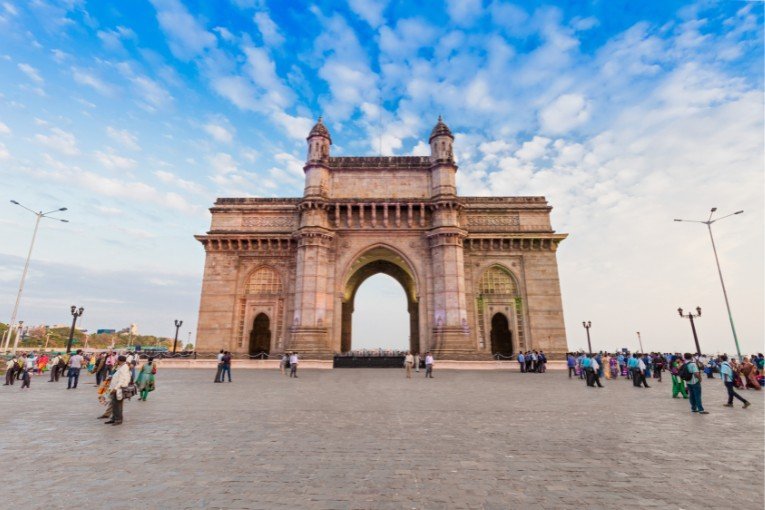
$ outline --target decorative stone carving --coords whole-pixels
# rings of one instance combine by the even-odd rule
[[[511,213],[506,215],[468,215],[468,226],[520,226],[520,219],[518,213]]]
[[[242,218],[242,226],[245,227],[272,228],[276,227],[293,229],[297,226],[295,217],[289,216],[251,216]]]

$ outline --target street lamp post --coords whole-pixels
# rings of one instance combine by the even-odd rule
[[[78,309],[75,305],[71,305],[71,314],[73,317],[72,324],[69,337],[67,344],[66,351],[67,354],[71,352],[72,345],[76,322],[79,317],[85,312],[83,306]]]
[[[591,321],[585,321],[587,322],[582,322],[583,327],[586,329],[589,353],[592,354],[591,342],[590,335],[589,331],[591,327]]]
[[[719,277],[721,284],[728,315],[731,328],[739,360],[743,360],[732,314],[725,286],[714,239],[711,227],[713,223],[734,215],[742,214],[745,211],[741,210],[713,220],[712,217],[718,208],[714,207],[711,208],[709,217],[707,221],[693,220],[675,219],[674,222],[690,222],[701,223],[707,225],[714,254]]]
[[[640,351],[641,353],[645,353],[642,343],[641,335],[639,331],[636,332],[639,341]]]
[[[697,355],[701,355],[701,352],[698,338],[694,322],[694,318],[697,318],[701,316],[701,307],[696,307],[697,312],[695,315],[691,312],[684,315],[682,308],[678,308],[678,312],[681,318],[689,318],[696,347],[696,351]]]
[[[176,353],[178,337],[179,330],[183,323],[183,321],[181,320],[177,320],[177,318],[174,322],[176,328],[174,341],[173,348],[173,354],[175,354]]]
[[[57,212],[62,212],[68,209],[64,207],[46,212],[32,210],[14,200],[10,200],[12,204],[17,205],[35,214],[36,218],[35,225],[31,242],[20,282],[18,291],[9,326],[9,331],[13,331],[18,311],[26,277],[40,222],[41,218],[48,218],[57,220],[66,223],[68,220],[52,217],[48,215]],[[3,350],[7,353],[10,341],[10,333],[6,340]],[[18,346],[18,335],[14,341],[13,351],[14,355]]]

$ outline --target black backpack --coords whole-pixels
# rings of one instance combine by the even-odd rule
[[[678,376],[683,380],[687,382],[691,381],[693,377],[693,373],[690,372],[688,368],[688,362],[685,362],[680,368],[678,372]]]

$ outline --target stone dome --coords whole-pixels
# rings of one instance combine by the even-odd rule
[[[321,136],[327,138],[331,142],[331,137],[329,132],[327,128],[323,123],[322,117],[320,116],[317,122],[313,127],[308,135],[307,140],[315,136]]]
[[[439,115],[437,123],[434,127],[431,133],[429,140],[430,142],[434,138],[440,136],[447,136],[454,139],[450,129],[443,121],[441,116]]]

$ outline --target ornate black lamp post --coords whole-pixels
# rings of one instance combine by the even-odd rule
[[[683,318],[689,318],[691,326],[696,347],[696,352],[699,356],[701,352],[698,338],[694,323],[694,318],[697,318],[701,316],[701,307],[696,307],[697,312],[695,315],[691,312],[684,315],[682,308],[678,308],[679,315]]]
[[[73,317],[72,326],[71,326],[69,338],[67,344],[66,353],[70,353],[73,341],[73,338],[75,329],[75,325],[77,320],[84,312],[84,308],[80,306],[79,310],[75,305],[71,305],[71,314]]]
[[[591,327],[591,321],[587,321],[582,323],[584,328],[585,328],[587,333],[588,349],[590,354],[592,354],[591,342],[590,335],[589,331]]]
[[[174,322],[176,329],[174,342],[173,347],[173,354],[175,354],[176,353],[178,337],[179,330],[183,323],[183,321],[181,320],[177,320],[177,318]]]

